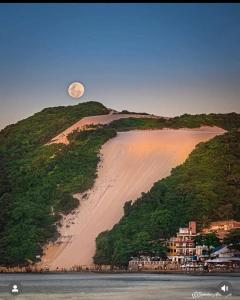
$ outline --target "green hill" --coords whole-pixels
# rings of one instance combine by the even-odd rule
[[[168,120],[162,119],[155,120],[130,118],[116,121],[111,124],[103,126],[98,126],[93,130],[71,133],[69,145],[59,144],[45,145],[48,141],[83,117],[92,115],[107,114],[109,110],[97,102],[87,102],[73,106],[48,108],[30,117],[15,124],[8,126],[0,132],[0,260],[0,264],[8,265],[23,264],[30,260],[34,261],[37,255],[41,254],[43,245],[49,240],[54,240],[57,236],[56,226],[63,214],[68,213],[79,204],[71,195],[76,192],[83,192],[92,187],[95,180],[100,148],[107,140],[115,136],[117,132],[123,130],[171,127],[196,127],[207,123],[211,125],[219,125],[227,129],[235,129],[240,127],[240,115],[232,113],[223,115],[215,114],[210,117],[206,115],[194,116],[186,115]],[[98,239],[98,247],[97,256],[100,260],[110,250],[104,239]],[[177,225],[184,223],[189,215],[174,221],[171,233]],[[135,206],[125,205],[126,212],[135,210]],[[135,227],[135,223],[126,225],[130,233]],[[125,240],[119,236],[120,247]],[[99,240],[103,248],[107,246],[106,251],[99,248]],[[108,238],[115,235],[111,233],[103,236]],[[150,205],[149,210],[155,211],[155,207]],[[109,253],[109,259],[113,258],[113,252]],[[140,216],[144,225],[145,216]],[[177,199],[173,198],[172,203]],[[112,237],[111,242],[115,243]]]
[[[112,230],[101,233],[97,238],[97,250],[94,258],[95,262],[100,264],[127,265],[131,256],[136,256],[142,251],[152,251],[150,241],[166,238],[176,233],[177,229],[184,226],[191,220],[196,220],[199,228],[208,224],[208,222],[216,220],[233,219],[240,220],[240,132],[234,131],[217,137],[206,143],[200,143],[190,155],[184,164],[173,169],[170,176],[157,182],[148,193],[143,193],[141,197],[134,203],[129,202],[125,204],[124,210],[125,212],[124,216],[119,223],[114,226]]]
[[[99,160],[98,155],[99,147],[116,133],[112,129],[103,131],[100,129],[93,132],[89,131],[81,135],[76,142],[72,136],[71,145],[56,144],[44,146],[45,143],[62,131],[83,117],[93,115],[105,114],[109,112],[102,104],[95,102],[88,102],[77,105],[65,107],[48,108],[16,124],[8,126],[0,132],[0,255],[0,264],[8,264],[25,263],[29,260],[35,260],[36,255],[41,254],[41,249],[47,240],[56,236],[56,223],[60,218],[60,213],[67,213],[79,204],[73,197],[71,193],[84,191],[93,185],[96,174],[96,167]]]

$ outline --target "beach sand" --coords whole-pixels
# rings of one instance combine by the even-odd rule
[[[148,192],[155,182],[169,175],[173,168],[183,163],[195,147],[200,142],[205,142],[216,136],[225,132],[223,129],[215,127],[204,127],[193,129],[173,129],[151,130],[137,130],[118,133],[116,137],[104,144],[101,150],[101,162],[98,167],[98,176],[92,189],[87,192],[84,197],[81,193],[74,196],[80,200],[80,206],[74,213],[65,217],[59,230],[61,237],[58,242],[45,248],[45,254],[42,259],[42,265],[48,267],[52,270],[58,268],[70,268],[74,265],[85,265],[89,266],[93,263],[92,258],[95,252],[95,239],[100,232],[111,229],[120,219],[123,215],[123,207],[125,202],[131,200],[135,201],[144,192]]]

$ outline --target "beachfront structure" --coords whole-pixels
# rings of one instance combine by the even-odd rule
[[[222,265],[229,266],[233,268],[240,268],[240,251],[236,249],[234,249],[228,246],[225,246],[215,251],[211,254],[211,258],[206,261],[208,263],[212,265]]]
[[[189,222],[188,227],[184,228],[179,228],[176,236],[172,237],[164,242],[168,250],[167,255],[168,259],[164,261],[162,259],[156,260],[152,257],[147,257],[145,256],[132,258],[129,262],[129,269],[134,270],[169,270],[173,269],[177,270],[179,266],[189,262],[203,262],[207,261],[216,262],[229,260],[230,261],[240,261],[240,252],[238,251],[229,249],[225,247],[222,247],[216,251],[211,255],[211,259],[209,259],[209,247],[205,245],[196,245],[194,239],[197,235],[202,234],[206,234],[212,232],[220,233],[219,234],[221,237],[224,230],[224,237],[231,229],[240,228],[240,222],[232,220],[226,221],[219,221],[210,223],[209,228],[204,228],[201,232],[197,233],[196,222],[192,221]],[[215,247],[210,247],[211,250]]]
[[[209,256],[209,250],[207,246],[203,245],[196,245],[196,256],[198,261],[205,261]]]
[[[179,231],[176,236],[170,238],[166,243],[168,250],[167,254],[168,258],[175,262],[182,263],[189,261],[196,260],[203,261],[207,259],[209,255],[208,254],[208,247],[204,245],[195,246],[194,237],[198,235],[196,228],[196,221],[190,221],[188,227],[184,228],[179,228]],[[240,228],[240,222],[233,220],[226,220],[220,221],[211,222],[209,226],[202,229],[201,234],[207,234],[213,232],[215,232],[218,237],[222,239],[228,234],[230,230]]]
[[[167,255],[169,259],[170,259],[174,262],[180,263],[184,263],[188,261],[192,261],[196,255],[196,248],[194,240],[194,238],[197,234],[196,229],[196,222],[194,221],[190,221],[187,228],[179,228],[179,231],[176,236],[170,238],[166,243],[166,245],[168,249]]]
[[[240,250],[232,248],[229,246],[225,246],[213,252],[211,255],[212,258],[227,258],[240,257]]]
[[[225,221],[221,221],[211,222],[209,226],[202,229],[202,233],[205,234],[212,232],[215,232],[218,237],[222,240],[229,232],[230,230],[235,229],[240,229],[240,222],[233,220],[223,220]]]

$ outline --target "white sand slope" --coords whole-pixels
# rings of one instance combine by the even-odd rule
[[[76,195],[80,201],[80,206],[74,214],[66,217],[63,221],[63,225],[60,229],[61,237],[56,245],[51,245],[46,249],[42,261],[43,265],[51,268],[49,269],[62,268],[70,268],[74,265],[91,265],[93,256],[95,251],[95,239],[99,233],[105,230],[110,229],[119,221],[123,214],[123,207],[125,202],[131,200],[136,200],[144,192],[148,192],[156,181],[169,175],[172,168],[183,163],[198,143],[207,141],[217,135],[225,133],[225,130],[215,127],[203,127],[196,129],[181,129],[175,130],[171,129],[155,130],[138,130],[120,133],[114,138],[108,141],[101,149],[102,161],[98,169],[98,176],[93,187],[88,193],[87,198],[82,198],[82,195]]]
[[[137,118],[159,118],[159,117],[151,115],[135,114],[131,114],[109,113],[111,114],[93,116],[85,117],[80,120],[52,139],[48,144],[59,143],[69,144],[69,142],[67,136],[75,130],[81,131],[82,130],[86,130],[87,126],[94,125],[100,125],[108,124],[115,120],[118,120],[124,118],[132,118],[130,117]]]

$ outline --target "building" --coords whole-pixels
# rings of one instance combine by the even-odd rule
[[[179,228],[179,231],[176,236],[170,238],[166,243],[166,245],[168,249],[167,255],[169,259],[170,259],[174,262],[180,263],[184,263],[188,261],[192,261],[196,255],[196,248],[194,240],[194,238],[196,235],[196,222],[194,221],[190,221],[188,227],[184,228]]]
[[[231,247],[227,246],[225,246],[221,248],[216,251],[214,251],[211,255],[211,257],[218,258],[225,258],[240,257],[240,250],[235,249],[231,249]]]
[[[229,232],[230,230],[235,229],[240,229],[240,222],[233,220],[224,220],[226,221],[221,221],[211,222],[209,226],[202,229],[202,233],[205,234],[212,232],[215,232],[218,237],[222,240]]]
[[[204,262],[209,259],[209,250],[214,250],[213,246],[209,248],[208,246],[204,245],[196,245],[194,239],[197,235],[202,234],[206,234],[212,232],[216,232],[220,239],[224,237],[230,230],[240,228],[240,222],[229,220],[225,221],[218,221],[210,223],[209,227],[204,228],[201,232],[197,233],[196,222],[191,220],[186,228],[179,228],[177,234],[166,241],[164,243],[168,249],[167,254],[167,260],[162,260],[162,258],[156,261],[153,257],[142,257],[132,258],[129,263],[129,269],[134,270],[158,270],[177,269],[179,265],[184,264],[190,262]],[[225,258],[222,252],[219,257],[213,259],[222,260],[229,259],[231,253],[227,253]],[[240,257],[235,257],[230,260],[239,260],[240,262]],[[160,240],[158,241],[162,243],[164,241]],[[213,253],[218,254],[218,251]],[[212,259],[211,262],[215,262]],[[234,253],[236,254],[236,250]]]
[[[211,254],[211,258],[207,260],[207,264],[208,263],[211,265],[220,265],[227,266],[231,268],[235,268],[240,269],[240,251],[236,249],[233,249],[228,246],[224,246]]]
[[[202,245],[196,245],[196,253],[197,261],[202,262],[200,261],[204,262],[207,259],[209,258],[209,250],[208,246]],[[210,247],[210,251],[212,251],[214,248],[215,247]]]

